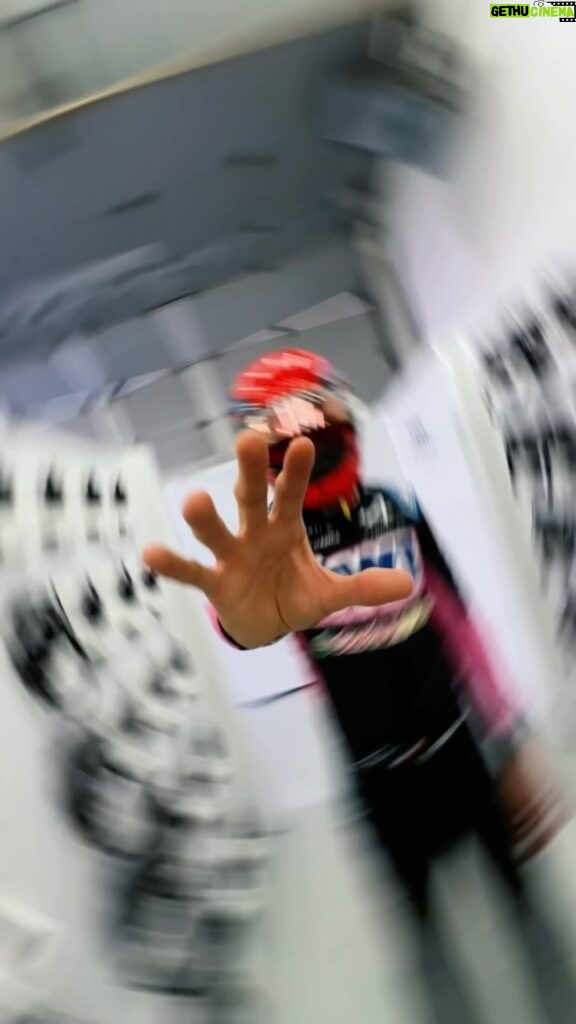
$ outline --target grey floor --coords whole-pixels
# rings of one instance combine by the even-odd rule
[[[395,888],[375,876],[373,868],[328,806],[307,809],[300,817],[293,831],[281,840],[277,856],[275,915],[269,926],[267,990],[272,1004],[267,1024],[384,1024],[425,1024],[428,1017]],[[437,889],[463,973],[469,980],[487,1024],[544,1024],[534,1008],[522,967],[520,954],[499,906],[498,895],[475,851],[467,848],[440,868]],[[539,894],[549,906],[576,967],[576,826],[572,823],[554,843],[552,847],[528,869]]]
[[[238,1024],[428,1024],[430,1017],[411,954],[411,946],[396,888],[377,868],[354,826],[343,826],[334,801],[304,808],[292,817],[291,828],[278,838],[272,882],[274,911],[263,930],[257,973],[262,977],[260,1012],[238,1017]],[[441,866],[437,881],[437,896],[442,905],[460,970],[471,986],[485,1024],[546,1024],[535,1008],[517,943],[507,924],[497,892],[478,854],[469,847]],[[527,871],[539,896],[549,908],[576,970],[576,821],[557,838],[546,854],[533,861]],[[169,1014],[164,1002],[161,1015],[173,1024],[213,1024],[213,1019],[198,1007],[176,1003]],[[139,1012],[132,1013],[131,1020],[157,1022],[160,1007],[144,996]]]

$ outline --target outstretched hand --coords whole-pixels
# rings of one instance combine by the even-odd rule
[[[371,568],[350,576],[342,576],[327,570],[318,563],[309,545],[302,515],[303,503],[314,461],[314,446],[308,438],[298,438],[291,443],[286,454],[283,469],[276,482],[273,508],[268,512],[268,449],[265,439],[252,431],[245,431],[236,442],[239,474],[235,489],[240,528],[237,536],[231,533],[219,515],[209,495],[203,492],[192,493],[185,502],[183,514],[195,537],[213,553],[217,564],[209,568],[162,547],[150,546],[144,552],[144,562],[157,573],[201,590],[212,604],[225,631],[242,647],[253,648],[264,646],[291,632],[311,628],[328,615],[352,605],[376,606],[408,597],[413,585],[410,575],[403,571]]]

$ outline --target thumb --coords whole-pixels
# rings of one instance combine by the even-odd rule
[[[350,606],[378,606],[407,598],[412,594],[414,587],[413,578],[406,571],[370,568],[349,576],[331,573],[333,578],[329,598],[329,615]]]

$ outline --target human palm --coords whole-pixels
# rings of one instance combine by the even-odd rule
[[[235,493],[239,514],[239,533],[235,536],[222,521],[209,495],[203,492],[192,493],[186,500],[183,513],[196,538],[210,550],[215,558],[215,565],[209,568],[160,546],[147,547],[143,558],[150,568],[162,575],[200,589],[212,604],[225,631],[242,647],[253,648],[264,646],[291,632],[311,628],[327,615],[352,605],[379,605],[408,596],[412,589],[411,576],[399,570],[368,569],[350,576],[342,576],[321,567],[309,546],[302,515],[303,502],[314,460],[314,445],[306,438],[295,439],[288,448],[283,469],[276,482],[273,507],[268,511],[267,496],[268,449],[265,440],[253,431],[245,431],[237,441],[239,473]]]

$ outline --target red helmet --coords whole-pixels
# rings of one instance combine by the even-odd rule
[[[282,468],[283,458],[291,439],[303,433],[310,436],[316,447],[316,460],[304,503],[306,508],[320,508],[343,501],[350,503],[357,485],[360,461],[353,414],[353,394],[349,385],[326,358],[301,349],[286,349],[258,358],[237,376],[232,389],[233,415],[249,428],[258,430],[266,435],[270,449],[270,476],[273,481]],[[330,398],[336,398],[345,415],[332,418],[330,412]]]

